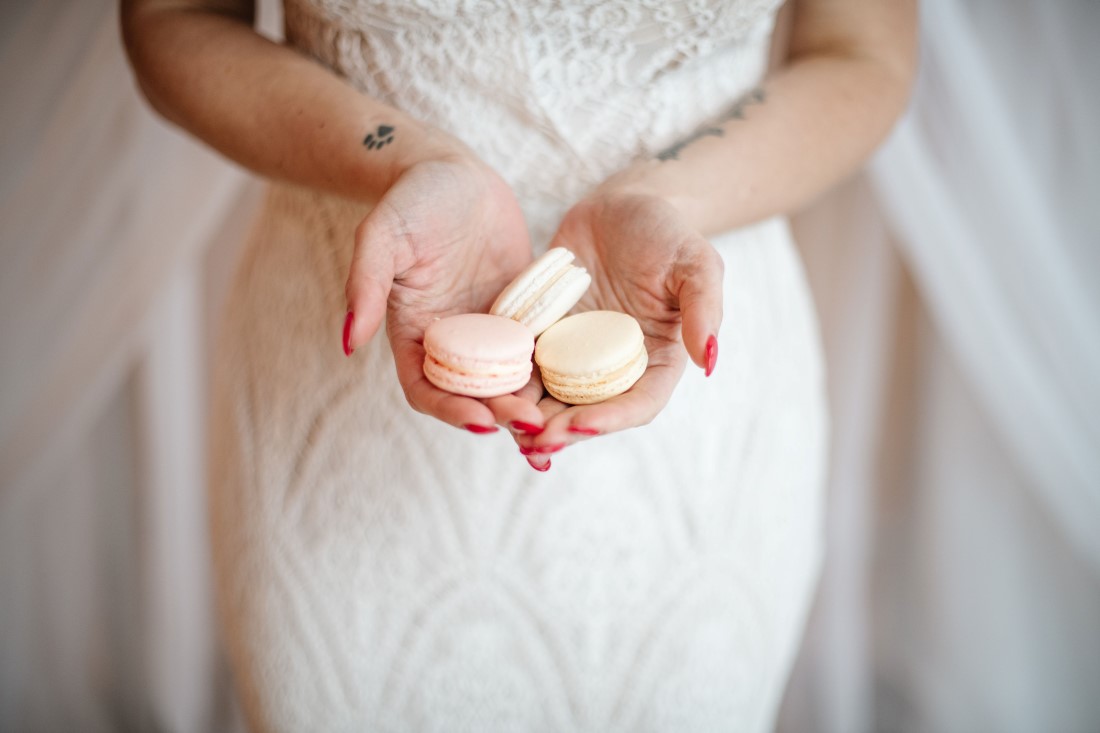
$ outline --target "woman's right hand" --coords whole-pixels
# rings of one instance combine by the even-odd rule
[[[460,313],[486,312],[496,296],[532,259],[525,219],[510,188],[497,173],[469,153],[457,153],[414,163],[399,177],[356,229],[354,253],[346,286],[347,313],[343,333],[345,353],[351,356],[354,349],[372,339],[384,317],[399,379],[409,404],[416,410],[472,432],[491,432],[495,423],[508,426],[517,423],[541,428],[543,421],[535,395],[518,394],[483,400],[443,392],[423,376],[423,333],[433,319]]]

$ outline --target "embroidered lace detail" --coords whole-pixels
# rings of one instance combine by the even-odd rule
[[[287,39],[368,93],[458,136],[510,181],[524,206],[536,246],[544,244],[565,207],[634,157],[655,154],[731,104],[762,76],[774,13],[782,0],[709,1],[705,0],[576,0],[569,2],[486,0],[286,0]]]

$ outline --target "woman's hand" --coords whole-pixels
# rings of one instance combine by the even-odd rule
[[[592,286],[580,304],[580,310],[604,309],[624,312],[637,318],[645,335],[650,364],[641,378],[628,392],[601,403],[581,406],[567,406],[547,396],[539,403],[546,420],[543,432],[536,436],[517,435],[515,439],[533,467],[543,469],[551,452],[586,436],[609,433],[649,423],[667,403],[685,368],[688,357],[709,375],[717,357],[717,334],[722,318],[722,260],[711,244],[694,229],[676,207],[657,195],[611,189],[600,190],[568,211],[551,245],[569,248],[593,276]]]
[[[532,258],[524,217],[508,185],[493,171],[470,154],[456,154],[413,164],[398,178],[356,230],[354,253],[346,286],[347,312],[343,335],[345,352],[350,356],[356,347],[369,341],[385,318],[399,379],[409,403],[416,410],[475,432],[492,432],[494,423],[542,426],[542,418],[533,395],[523,398],[512,395],[483,400],[451,394],[432,385],[423,375],[423,333],[432,319],[460,313],[486,312],[497,294]]]

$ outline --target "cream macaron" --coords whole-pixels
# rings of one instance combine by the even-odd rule
[[[520,273],[500,294],[490,309],[490,313],[515,320],[525,325],[537,336],[565,315],[582,297],[591,283],[591,276],[585,269],[571,264],[576,255],[564,248],[558,247],[549,250]]]
[[[534,337],[530,330],[513,320],[488,314],[462,314],[433,321],[427,328],[424,335],[425,356],[423,370],[428,380],[441,389],[456,394],[484,398],[505,395],[520,389],[529,381],[533,367],[531,358],[534,345]]]
[[[575,405],[596,403],[627,391],[643,374],[649,361],[643,333],[637,321],[627,314],[610,311],[589,311],[562,319],[545,331],[538,340],[535,349],[535,361],[539,367],[546,390],[559,401]]]

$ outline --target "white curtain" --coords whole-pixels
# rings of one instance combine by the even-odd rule
[[[1096,731],[1100,725],[1100,403],[1100,106],[1094,80],[1100,77],[1100,4],[1086,0],[1053,3],[923,0],[923,66],[912,110],[866,173],[837,188],[795,222],[822,315],[835,413],[828,565],[816,609],[781,723],[788,731]],[[137,96],[119,44],[112,0],[38,0],[0,6],[0,730],[227,730],[234,722],[211,619],[202,489],[204,379],[209,342],[234,256],[257,200],[256,182],[153,117]]]
[[[1056,12],[1041,3],[941,2],[926,5],[923,40],[925,60],[913,110],[871,166],[875,188],[937,325],[999,433],[1069,539],[1100,574],[1100,339],[1100,94],[1097,90],[1100,54],[1087,52],[1100,28],[1100,3],[1059,3]]]
[[[203,448],[205,349],[228,254],[220,244],[251,204],[248,176],[154,117],[137,94],[120,44],[116,4],[110,0],[39,0],[0,3],[0,562],[0,731],[224,730],[226,717],[212,617],[204,509]]]
[[[1100,729],[1100,526],[1100,144],[1100,96],[1095,85],[1100,59],[1093,37],[1100,24],[1100,4],[924,0],[920,75],[910,112],[869,167],[868,174],[838,188],[795,221],[824,322],[835,430],[830,509],[830,554],[816,611],[784,711],[786,730],[1093,731]]]

